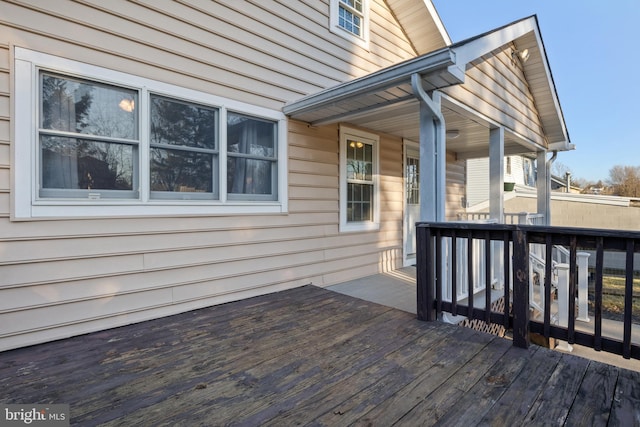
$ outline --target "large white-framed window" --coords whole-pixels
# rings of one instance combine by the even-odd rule
[[[331,0],[330,7],[330,30],[334,33],[366,49],[369,49],[369,0]]]
[[[287,211],[286,188],[287,183],[286,116],[281,112],[129,74],[22,48],[16,46],[15,53],[15,107],[14,187],[12,215],[14,219],[140,215],[184,215],[246,213],[281,213]]]
[[[377,230],[380,226],[379,158],[379,137],[374,134],[347,127],[341,126],[340,131],[340,231],[358,231]]]

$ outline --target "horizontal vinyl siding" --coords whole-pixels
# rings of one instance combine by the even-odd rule
[[[547,146],[541,120],[523,72],[518,63],[512,61],[510,54],[512,48],[505,49],[488,57],[477,60],[466,73],[466,80],[464,84],[444,89],[446,93],[500,124],[532,141],[544,146]]]
[[[309,1],[305,2],[241,1],[212,2],[205,0],[186,2],[126,1],[116,0],[54,1],[39,0],[23,4],[3,2],[3,13],[0,22],[7,27],[2,30],[19,46],[173,83],[266,107],[279,109],[283,103],[344,81],[415,56],[410,45],[383,1],[373,3],[371,16],[371,45],[369,51],[353,45],[328,30],[328,2]]]

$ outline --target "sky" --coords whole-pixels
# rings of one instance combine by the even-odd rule
[[[556,161],[568,168],[574,177],[592,181],[605,180],[609,177],[609,170],[615,165],[640,166],[640,0],[432,0],[453,43],[499,27],[528,16],[537,15],[544,45],[571,141],[577,148],[572,151],[559,153]]]

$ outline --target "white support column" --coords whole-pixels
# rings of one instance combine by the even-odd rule
[[[490,130],[489,146],[490,196],[489,202],[490,208],[490,219],[494,220],[498,223],[504,223],[504,128],[501,127]]]
[[[420,169],[419,173],[420,187],[420,221],[438,221],[437,204],[438,190],[438,186],[436,170],[437,166],[437,146],[436,141],[437,126],[428,108],[421,103],[420,110],[420,150]]]
[[[412,86],[415,95],[420,101],[420,135],[419,139],[420,147],[420,221],[445,221],[446,179],[445,123],[441,110],[441,94],[435,91],[431,97],[423,90],[421,77],[415,73],[412,77]]]
[[[537,179],[536,183],[537,189],[537,209],[538,213],[544,215],[544,225],[551,225],[551,208],[550,204],[551,192],[551,166],[556,157],[555,151],[552,158],[547,160],[547,151],[540,151],[537,156]]]

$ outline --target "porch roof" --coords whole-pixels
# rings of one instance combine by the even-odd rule
[[[524,139],[516,133],[506,128],[505,154],[523,153],[544,150],[568,150],[572,148],[540,33],[536,17],[532,16],[491,31],[383,69],[363,77],[346,82],[287,104],[283,108],[284,113],[294,119],[304,121],[316,126],[342,122],[347,122],[381,132],[416,141],[419,141],[419,103],[412,89],[411,76],[416,73],[420,75],[424,89],[429,92],[464,83],[466,71],[477,61],[512,42],[520,52],[528,49],[529,59],[522,65],[543,126],[548,146],[542,147]],[[470,127],[467,137],[446,143],[448,148],[470,158],[478,154],[477,146],[488,142],[480,140],[481,128],[487,129],[491,124],[482,120],[470,121],[465,124]],[[445,95],[442,100],[442,110],[446,123],[456,123],[461,120],[460,105]]]

